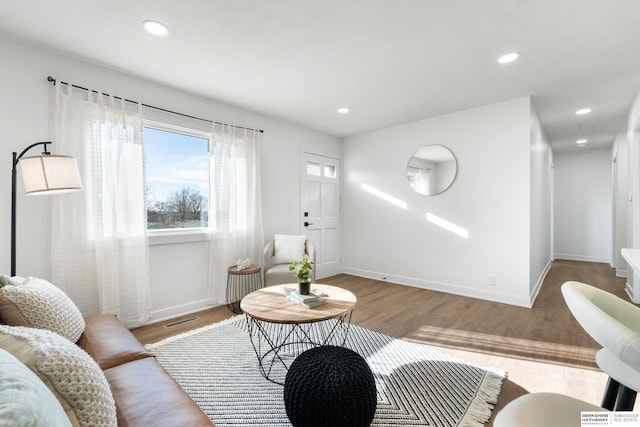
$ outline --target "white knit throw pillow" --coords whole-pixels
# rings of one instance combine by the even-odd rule
[[[115,404],[110,388],[102,371],[97,364],[85,351],[65,338],[47,330],[15,326],[0,325],[0,347],[12,354],[35,373],[47,386],[57,398],[74,426],[117,427],[117,420]]]
[[[7,286],[0,288],[0,319],[10,326],[24,326],[42,329],[47,329],[67,338],[74,343],[78,341],[85,327],[83,316],[75,305],[65,293],[54,285],[43,279],[28,277],[21,286]]]

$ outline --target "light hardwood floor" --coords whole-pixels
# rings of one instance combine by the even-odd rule
[[[613,269],[607,264],[559,260],[553,263],[532,309],[458,296],[346,275],[340,275],[325,279],[320,282],[351,290],[359,300],[351,318],[353,323],[399,338],[428,345],[483,366],[502,369],[508,372],[493,416],[507,403],[520,395],[530,392],[545,391],[562,393],[599,405],[607,377],[594,364],[594,356],[599,347],[583,330],[574,319],[565,305],[560,288],[565,281],[574,280],[588,283],[629,300],[624,290],[625,279],[616,277]],[[209,310],[133,330],[134,335],[145,344],[156,342],[167,337],[231,317],[232,313],[225,307],[217,307]],[[197,318],[170,328],[165,325],[190,319]],[[493,417],[487,425],[492,426]]]

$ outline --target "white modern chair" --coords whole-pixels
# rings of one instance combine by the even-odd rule
[[[562,293],[566,303],[574,317],[589,335],[603,347],[596,355],[596,364],[610,376],[601,407],[567,396],[554,393],[533,393],[522,396],[507,404],[495,417],[494,427],[581,427],[581,411],[596,412],[605,412],[609,410],[633,410],[636,393],[640,388],[640,308],[610,293],[583,283],[572,281],[562,284]]]
[[[581,427],[581,415],[582,411],[593,412],[606,412],[604,408],[565,395],[553,393],[531,393],[519,397],[508,403],[496,416],[493,427]]]
[[[566,303],[574,317],[588,334],[604,348],[596,354],[596,363],[610,377],[605,392],[601,406],[610,410],[631,410],[634,404],[637,390],[640,390],[640,308],[614,295],[596,287],[575,281],[571,281],[562,284],[562,293]]]
[[[299,260],[305,257],[315,264],[316,260],[316,253],[315,248],[312,242],[306,239],[305,235],[285,235],[275,234],[274,240],[270,241],[265,245],[263,262],[264,280],[263,279],[264,286],[269,286],[278,284],[295,283],[296,278],[293,272],[289,270],[289,266],[293,260]],[[315,282],[315,267],[312,272],[312,282]]]

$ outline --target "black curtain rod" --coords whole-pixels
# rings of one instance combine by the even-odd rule
[[[207,122],[212,123],[223,125],[230,125],[228,124],[214,121],[207,119],[197,117],[186,114],[173,111],[163,108],[141,103],[124,98],[113,96],[116,99],[124,99],[124,101],[133,103],[140,104],[145,107],[172,114],[178,115],[184,117]],[[65,84],[77,89],[88,91],[91,89],[86,88],[76,85],[61,81],[60,82],[61,84]],[[260,132],[260,133],[264,133],[264,130],[260,129],[254,129],[246,127],[240,126],[233,126],[242,129]],[[46,81],[53,83],[54,86],[57,81],[54,77],[48,76]],[[91,90],[91,92],[102,95],[107,96],[111,96],[106,93],[100,93],[95,90]]]

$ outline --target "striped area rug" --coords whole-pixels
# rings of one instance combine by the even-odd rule
[[[469,427],[482,426],[490,417],[505,375],[503,371],[479,367],[425,346],[396,339],[352,324],[345,346],[357,352],[366,359],[374,374],[378,397],[377,408],[372,426],[424,426],[443,427],[460,426]],[[147,346],[160,363],[218,426],[290,426],[283,403],[283,387],[266,380],[259,372],[256,355],[249,339],[244,316],[237,317]]]

